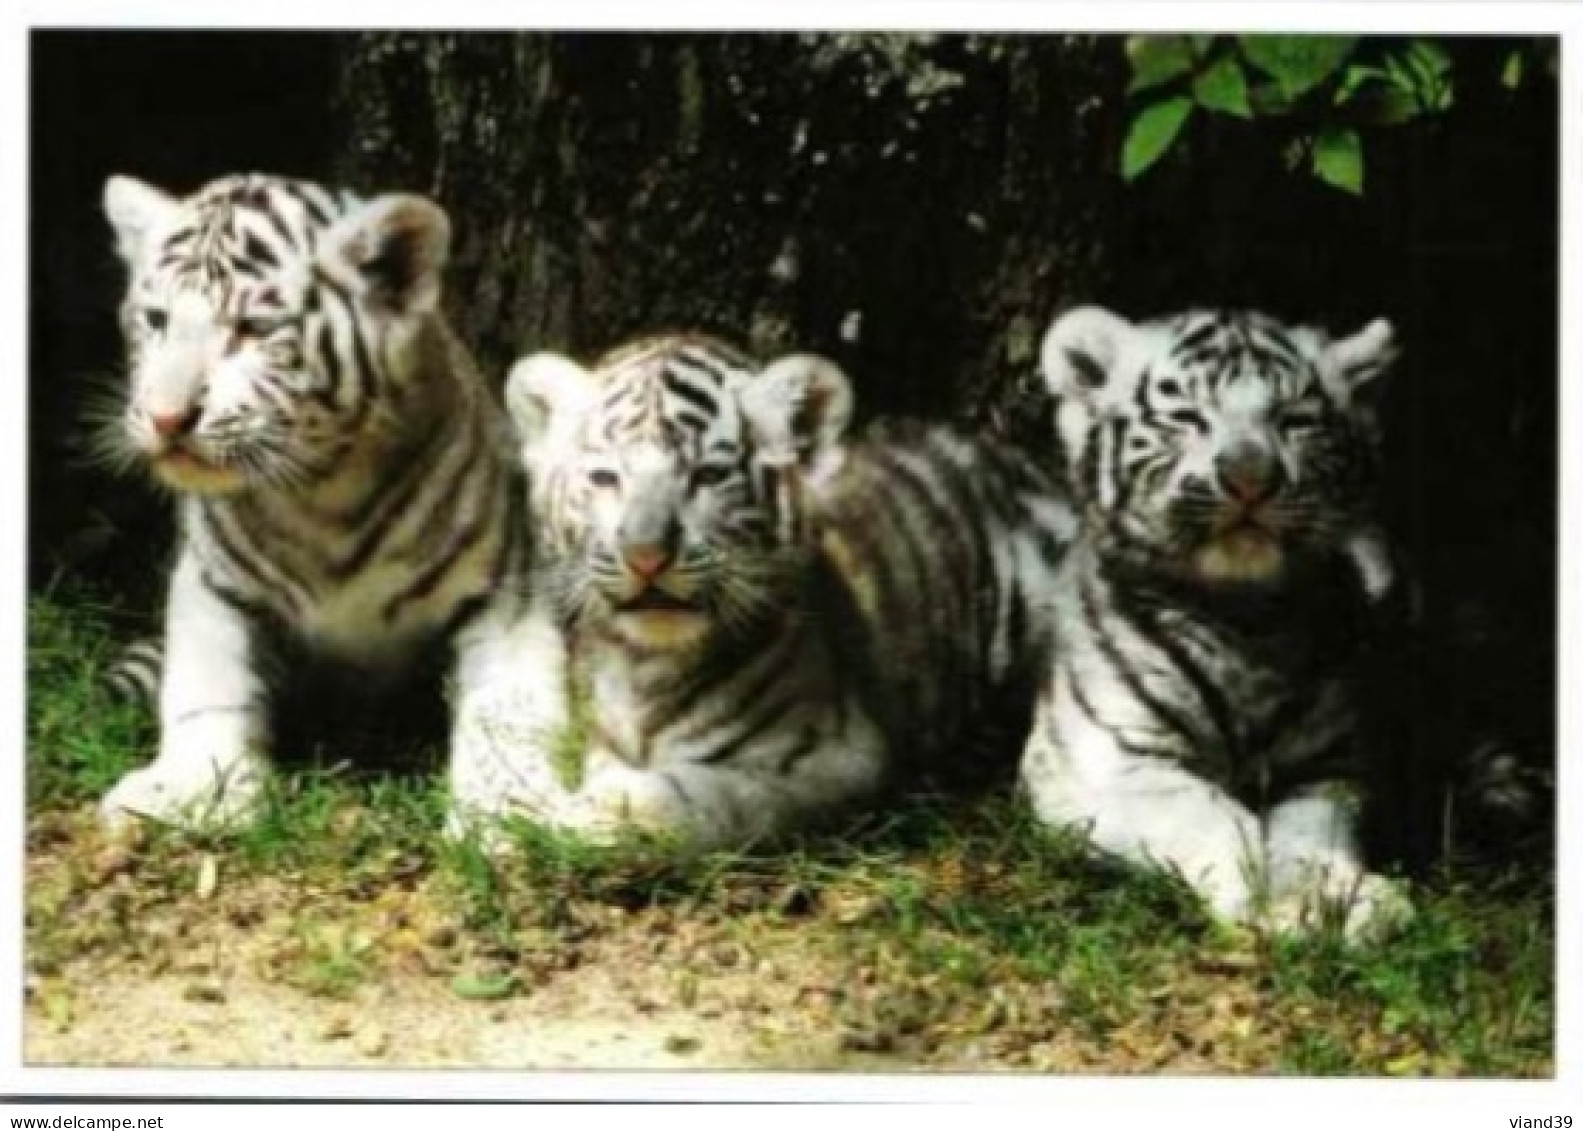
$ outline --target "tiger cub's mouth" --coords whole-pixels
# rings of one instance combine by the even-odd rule
[[[1201,576],[1210,581],[1248,583],[1269,581],[1281,576],[1286,556],[1281,540],[1277,534],[1264,525],[1250,521],[1222,530],[1200,548],[1194,556],[1194,563]]]
[[[621,613],[641,613],[654,612],[677,613],[695,613],[701,611],[698,605],[671,594],[656,586],[651,585],[633,597],[617,605],[617,611]]]
[[[156,477],[178,490],[209,494],[222,494],[232,492],[241,486],[244,477],[238,470],[217,464],[182,446],[172,446],[151,457],[151,468]]]

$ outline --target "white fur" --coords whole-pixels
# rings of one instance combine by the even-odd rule
[[[1357,572],[1365,593],[1371,603],[1379,603],[1395,588],[1399,579],[1388,541],[1382,529],[1367,524],[1354,532],[1345,542],[1346,556]]]
[[[524,615],[478,626],[479,644],[466,652],[457,677],[450,785],[454,805],[450,832],[477,835],[487,847],[504,847],[499,820],[518,817],[598,843],[613,843],[637,830],[677,838],[695,847],[738,845],[777,833],[875,791],[883,772],[887,747],[878,730],[847,689],[833,690],[827,699],[812,695],[793,722],[824,735],[817,749],[801,758],[793,775],[782,774],[750,752],[721,766],[697,762],[712,736],[664,742],[646,765],[632,765],[619,753],[592,740],[579,754],[578,782],[564,782],[554,762],[573,727],[570,639],[537,601]],[[606,643],[594,656],[583,656],[592,681],[587,691],[606,731],[622,741],[640,738],[644,706],[625,679],[623,646]]]
[[[540,601],[525,615],[494,631],[495,646],[478,654],[486,673],[465,666],[458,674],[457,726],[453,746],[452,791],[458,805],[452,831],[478,830],[488,844],[499,844],[497,819],[514,815],[600,842],[613,841],[638,830],[681,839],[696,847],[742,844],[786,829],[875,790],[885,765],[886,744],[850,688],[836,686],[824,640],[811,633],[787,665],[819,673],[785,725],[820,738],[790,774],[779,772],[765,752],[751,747],[724,764],[699,762],[715,735],[709,728],[652,742],[644,732],[647,706],[637,688],[637,666],[645,662],[632,643],[667,649],[659,663],[685,663],[693,634],[666,626],[674,614],[641,617],[648,627],[617,626],[612,637],[579,639],[577,672],[572,671],[572,639]],[[835,448],[850,417],[851,392],[839,370],[824,360],[799,355],[776,364],[737,390],[763,441],[782,443],[782,455],[828,474],[840,463]],[[515,364],[506,389],[524,460],[539,487],[551,467],[581,465],[579,430],[596,399],[597,377],[565,357],[542,353]],[[563,782],[553,763],[573,727],[572,700],[581,694],[599,719],[598,731],[625,748],[649,748],[650,761],[637,765],[588,734],[575,787]],[[666,472],[646,464],[652,454],[640,444],[623,453],[625,473],[634,478]],[[552,501],[536,494],[535,521],[541,524]],[[810,434],[797,435],[796,424],[806,424]]]
[[[568,657],[563,635],[541,602],[535,601],[514,614],[492,609],[463,635],[453,689],[450,776],[451,812],[446,826],[453,836],[476,830],[486,838],[492,835],[500,818],[516,814],[545,814],[553,818],[573,806],[555,772],[551,751],[571,723],[568,694]]]
[[[592,403],[595,393],[592,375],[575,361],[555,353],[542,352],[517,360],[509,373],[506,386],[507,406],[520,441],[523,458],[532,467],[543,461],[565,456],[575,441],[575,429],[583,409]]]
[[[813,354],[792,354],[770,363],[763,371],[740,384],[738,398],[744,415],[752,422],[762,447],[779,458],[804,460],[806,480],[817,486],[838,472],[844,453],[843,443],[854,412],[854,398],[849,379],[835,363]]]
[[[160,699],[161,741],[155,762],[126,775],[103,800],[101,809],[112,826],[137,815],[187,827],[232,826],[251,818],[259,805],[267,775],[268,725],[247,626],[240,616],[206,589],[197,578],[201,565],[189,552],[179,560],[171,584],[165,624],[165,656]]]
[[[136,264],[154,237],[174,223],[180,212],[179,201],[162,191],[135,178],[117,174],[107,180],[104,193],[104,209],[116,233],[119,253],[130,263]]]
[[[1217,785],[1166,759],[1138,757],[1121,748],[1110,729],[1099,728],[1073,704],[1060,669],[1041,694],[1022,766],[1022,782],[1037,815],[1054,826],[1079,825],[1099,849],[1176,872],[1199,892],[1217,915],[1232,921],[1247,921],[1253,913],[1262,832],[1257,818]],[[1142,725],[1147,721],[1128,692],[1105,678],[1081,653],[1072,660],[1083,675],[1085,694],[1102,717],[1117,726]],[[1057,648],[1083,647],[1083,642],[1061,634],[1058,625],[1079,615],[1077,601],[1064,591],[1056,605]]]
[[[1167,756],[1145,756],[1129,752],[1116,735],[1130,727],[1145,735],[1151,723],[1131,690],[1094,653],[1078,598],[1078,577],[1094,562],[1080,532],[1078,547],[1065,560],[1053,595],[1056,644],[1064,656],[1041,692],[1022,767],[1022,781],[1036,811],[1046,822],[1082,827],[1098,849],[1176,872],[1196,889],[1217,917],[1237,924],[1267,923],[1279,929],[1310,929],[1326,918],[1339,921],[1351,938],[1368,938],[1400,922],[1411,909],[1394,883],[1366,871],[1357,840],[1357,803],[1349,797],[1319,789],[1280,800],[1262,814],[1253,812],[1216,783]],[[1171,333],[1163,324],[1134,324],[1101,308],[1087,306],[1057,318],[1043,341],[1040,369],[1056,402],[1057,426],[1072,465],[1083,452],[1093,426],[1118,399],[1128,399],[1151,357],[1170,345]],[[1346,398],[1384,371],[1396,354],[1391,327],[1383,319],[1336,343],[1306,330],[1322,378],[1338,397]],[[1396,583],[1395,570],[1381,530],[1362,522],[1343,546],[1369,599],[1377,600]],[[1198,562],[1202,574],[1218,578],[1273,573],[1256,544]],[[1079,707],[1067,682],[1074,672],[1102,727]],[[1157,691],[1174,677],[1147,669],[1139,677]],[[1277,750],[1248,753],[1274,763]],[[1231,405],[1254,413],[1262,404]]]
[[[1366,870],[1356,838],[1356,802],[1320,792],[1301,794],[1275,805],[1262,819],[1211,781],[1168,759],[1132,755],[1073,706],[1067,689],[1051,685],[1041,696],[1021,769],[1022,784],[1038,817],[1055,826],[1081,828],[1096,848],[1143,865],[1166,869],[1191,885],[1218,918],[1231,923],[1300,932],[1334,921],[1354,940],[1371,940],[1402,923],[1412,911],[1398,885]],[[1104,718],[1126,718],[1131,698],[1115,687],[1084,688]]]
[[[236,827],[258,815],[269,773],[268,703],[260,667],[258,627],[209,586],[271,607],[315,651],[377,668],[399,667],[466,601],[489,590],[504,534],[503,487],[472,478],[445,505],[458,528],[477,523],[481,532],[429,593],[405,601],[394,621],[385,610],[429,564],[435,511],[422,496],[382,534],[379,553],[345,581],[333,565],[348,560],[365,531],[342,529],[315,516],[357,505],[376,475],[391,473],[390,436],[377,403],[337,471],[293,490],[209,470],[207,477],[164,462],[164,447],[149,425],[151,415],[179,413],[203,399],[205,413],[241,418],[233,427],[264,426],[263,416],[245,417],[257,350],[226,348],[235,331],[207,295],[178,288],[172,296],[148,253],[187,205],[129,177],[112,177],[105,188],[105,207],[132,275],[131,292],[151,291],[168,310],[168,322],[137,356],[127,420],[129,435],[179,497],[181,543],[167,601],[158,752],[152,764],[128,774],[101,802],[103,817],[114,826],[136,815],[189,827]],[[411,382],[454,382],[453,415],[430,420],[430,428],[499,437],[504,426],[470,360],[444,329],[437,305],[450,225],[441,209],[420,197],[390,194],[360,204],[302,184],[328,208],[351,207],[317,242],[313,262],[362,298],[365,317],[379,324],[379,350],[389,372]],[[280,536],[252,561],[271,585],[261,586],[220,551],[200,513],[207,505],[210,514],[246,515]],[[462,667],[490,686],[488,637],[474,630],[460,645]],[[288,290],[310,266],[285,263],[274,282]],[[294,425],[304,429],[307,409],[299,403]],[[460,447],[441,449],[454,462]]]

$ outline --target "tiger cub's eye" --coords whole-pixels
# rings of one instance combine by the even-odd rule
[[[142,315],[144,322],[148,329],[154,332],[162,332],[168,324],[168,313],[162,309],[150,307],[143,310]]]
[[[1309,409],[1293,409],[1282,414],[1279,419],[1278,426],[1283,432],[1295,433],[1313,430],[1320,425],[1321,419],[1318,413]]]
[[[603,468],[597,468],[589,471],[587,475],[589,481],[594,487],[607,490],[618,488],[620,481],[619,475],[614,471]]]
[[[693,490],[717,486],[723,483],[730,477],[731,468],[721,465],[705,465],[697,468],[692,472],[690,486]]]
[[[266,337],[281,327],[283,323],[279,320],[259,317],[246,317],[237,319],[234,325],[237,333],[243,337],[252,338],[261,338]]]

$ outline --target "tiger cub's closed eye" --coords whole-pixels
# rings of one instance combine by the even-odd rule
[[[1319,413],[1311,409],[1302,408],[1289,410],[1281,414],[1278,420],[1278,425],[1283,431],[1294,432],[1309,430],[1317,427],[1321,422]]]
[[[696,468],[692,473],[690,483],[692,490],[717,486],[723,483],[730,477],[732,468],[722,465],[706,465]]]
[[[620,483],[620,476],[612,470],[604,468],[596,468],[588,471],[587,476],[588,481],[592,486],[602,489],[613,489],[618,487]]]
[[[238,318],[234,324],[235,331],[243,337],[254,338],[266,337],[281,327],[283,323],[282,319],[260,317],[259,316]]]

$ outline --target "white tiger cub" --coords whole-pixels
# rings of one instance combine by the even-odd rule
[[[1059,642],[1024,756],[1023,782],[1041,818],[1085,828],[1101,849],[1175,869],[1227,920],[1302,929],[1334,916],[1352,938],[1371,936],[1401,921],[1410,909],[1399,888],[1363,865],[1358,830],[1364,748],[1356,690],[1374,602],[1395,582],[1390,555],[1369,508],[1382,453],[1371,388],[1395,357],[1393,332],[1383,320],[1341,340],[1254,314],[1203,311],[1136,325],[1100,308],[1082,308],[1056,320],[1042,346],[1042,370],[1055,402],[1067,482],[1081,511],[1081,529],[1055,588]]]
[[[286,637],[376,673],[398,668],[424,647],[455,637],[464,660],[486,643],[494,622],[476,615],[509,595],[525,549],[514,513],[523,494],[503,411],[438,309],[450,224],[440,207],[416,195],[382,195],[369,200],[302,182],[260,175],[228,176],[180,199],[126,176],[111,177],[103,201],[131,276],[121,315],[131,370],[121,436],[127,462],[144,468],[174,493],[179,511],[179,551],[169,589],[158,696],[159,748],[154,762],[125,776],[102,801],[112,823],[133,814],[184,825],[235,826],[257,813],[268,772],[270,692],[264,664],[274,642]]]
[[[740,844],[803,825],[868,797],[912,759],[971,756],[963,740],[977,721],[1009,701],[1028,703],[1047,619],[1034,605],[1049,588],[1072,521],[1041,472],[1019,456],[936,428],[847,440],[853,395],[845,375],[829,361],[801,354],[761,365],[727,343],[696,335],[669,335],[618,349],[589,370],[563,357],[542,354],[517,363],[507,393],[532,485],[537,611],[519,628],[520,662],[565,687],[533,732],[480,726],[457,761],[452,793],[478,815],[521,814],[533,820],[607,838],[631,826],[677,835],[697,846]],[[582,784],[563,786],[553,767],[559,735],[569,727],[582,751]]]

